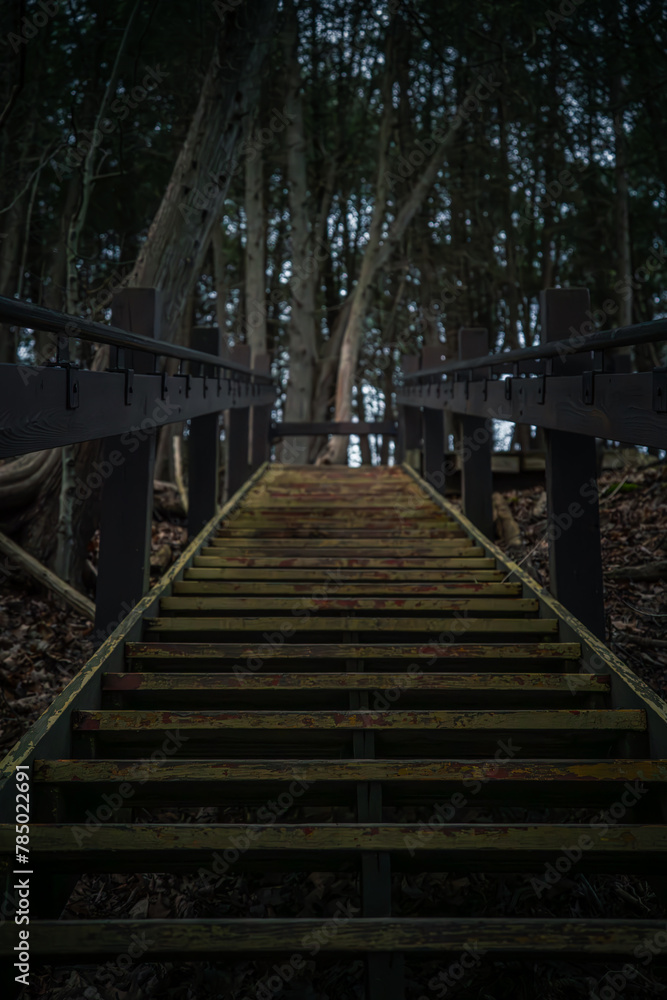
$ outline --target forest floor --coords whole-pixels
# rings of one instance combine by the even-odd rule
[[[20,574],[4,576],[0,588],[0,757],[4,755],[46,709],[57,695],[86,663],[95,650],[93,623],[67,607],[51,593],[36,586],[31,580]],[[187,538],[186,528],[174,518],[173,523],[168,520],[152,521],[151,587],[155,585],[161,576],[181,553]],[[97,533],[89,545],[90,562],[96,568],[100,539]]]
[[[656,691],[667,698],[667,644],[664,639],[667,599],[663,580],[629,580],[615,575],[624,567],[646,566],[667,560],[667,465],[659,464],[603,473],[601,516],[607,631],[611,647]],[[244,916],[259,917],[299,916],[340,919],[341,905],[358,890],[355,873],[314,873],[271,876],[232,871],[216,880],[193,875],[134,874],[85,876],[79,882],[64,914],[72,919]],[[22,999],[63,1000],[202,1000],[228,996],[232,1000],[334,1000],[359,1000],[363,995],[362,963],[335,959],[315,962],[306,949],[304,968],[287,983],[274,973],[272,962],[237,961],[229,965],[137,961],[131,965],[110,962],[95,969],[45,969]],[[394,876],[394,914],[469,915],[482,909],[487,917],[594,917],[658,918],[662,911],[649,884],[640,877],[572,874],[538,895],[527,874],[461,876],[454,873]],[[92,653],[92,625],[18,578],[0,592],[0,701],[0,746],[6,751],[40,714]],[[444,967],[441,962],[407,969],[408,995],[415,1000],[450,995],[466,1000],[565,1000],[610,994],[607,978],[623,961],[584,967],[575,962],[529,963],[484,960],[450,991],[434,978]],[[524,538],[522,549],[511,556],[528,567],[542,585],[548,585],[546,526],[543,489],[537,488],[503,494]],[[139,822],[247,822],[253,819],[244,807],[138,811]],[[181,523],[154,522],[153,547],[156,575],[180,554],[186,537]],[[658,969],[641,969],[620,995],[632,999],[662,995],[667,986]],[[281,822],[353,821],[342,808],[303,807],[281,816]],[[394,822],[432,822],[428,809],[395,809]],[[502,818],[508,822],[541,821],[537,810],[505,810]],[[493,821],[488,809],[476,808],[459,821]],[[568,811],[569,822],[587,822],[581,810]],[[95,542],[90,557],[95,562]]]
[[[667,699],[667,509],[667,464],[657,463],[606,471],[599,477],[601,538],[607,642],[611,649],[660,695]],[[507,553],[518,562],[525,559],[523,565],[542,586],[549,587],[548,551],[545,490],[539,486],[532,489],[507,491],[503,495],[520,529],[523,543],[521,550]],[[645,573],[654,566],[654,579],[631,579],[637,566]]]

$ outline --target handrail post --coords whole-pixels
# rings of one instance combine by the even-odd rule
[[[153,486],[157,421],[143,413],[137,413],[136,430],[104,439],[100,529],[100,543],[96,600],[96,631],[107,637],[148,589],[150,578],[150,563]],[[112,324],[133,332],[158,339],[161,312],[160,293],[152,288],[124,288],[117,293],[112,304]],[[123,367],[138,373],[152,373],[154,369],[154,356],[146,352],[124,350]],[[132,405],[131,398],[126,391],[125,405]]]
[[[421,438],[421,413],[419,407],[413,406],[399,405],[398,410],[399,434],[396,444],[395,459],[396,463],[406,461],[410,466],[418,467],[418,455],[416,458],[414,453],[419,451]],[[403,373],[407,374],[417,371],[419,367],[419,358],[415,355],[402,355],[401,360],[401,368]]]
[[[491,458],[493,433],[491,420],[483,417],[465,415],[460,418],[461,438],[461,491],[463,511],[470,521],[489,538],[493,538],[493,519],[492,496],[493,484]],[[487,355],[489,351],[489,332],[483,328],[460,328],[459,333],[459,359],[466,360]]]
[[[445,490],[445,452],[444,411],[439,408],[435,409],[427,407],[422,408],[423,455],[423,477],[435,489],[444,496]],[[424,369],[437,365],[442,359],[442,345],[425,347],[422,351],[420,367]]]
[[[546,429],[546,480],[550,579],[552,592],[587,628],[604,640],[605,626],[598,491],[597,487],[595,438],[577,433]],[[580,330],[585,327],[590,309],[589,292],[585,289],[568,289],[542,290],[540,302],[543,342],[559,340],[571,329]],[[553,374],[576,374],[592,366],[585,353],[553,360]]]
[[[188,533],[190,538],[195,537],[217,511],[219,496],[219,485],[220,413],[210,413],[191,419],[188,442]],[[221,335],[218,327],[193,327],[191,334],[191,348],[220,356],[221,352]],[[205,365],[203,374],[210,378],[218,375],[213,365]]]
[[[230,499],[245,482],[249,474],[249,406],[227,409],[225,417],[226,435],[226,498]],[[250,347],[244,344],[234,346],[230,351],[231,359],[245,365],[250,365]]]
[[[254,405],[251,410],[250,447],[250,475],[264,462],[270,458],[271,443],[270,438],[271,404]],[[270,374],[270,356],[266,353],[256,355],[253,361],[253,370],[258,374]]]

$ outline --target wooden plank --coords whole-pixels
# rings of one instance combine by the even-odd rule
[[[354,568],[325,568],[318,569],[291,567],[283,567],[280,573],[280,578],[301,580],[326,581],[331,585],[338,579],[348,579],[352,581],[382,581],[437,582],[450,579],[465,582],[502,582],[503,574],[501,570],[483,569],[459,569],[453,568],[434,570],[418,569],[390,570]],[[186,579],[214,579],[277,580],[278,575],[275,569],[265,569],[250,567],[231,568],[195,567],[187,571]]]
[[[582,852],[577,866],[585,870],[592,860],[607,856],[611,863],[627,865],[632,856],[650,866],[664,861],[667,853],[667,824],[617,824],[597,829],[587,824],[438,824],[423,837],[423,824],[364,825],[347,823],[298,825],[294,824],[101,824],[90,838],[74,837],[76,827],[66,824],[30,824],[30,851],[33,865],[46,860],[61,867],[72,861],[82,866],[117,872],[121,867],[144,872],[168,861],[184,863],[190,853],[199,864],[204,856],[231,849],[236,842],[248,845],[243,854],[244,859],[259,852],[300,852],[307,866],[309,853],[344,854],[372,851],[444,853],[455,863],[465,860],[480,869],[499,861],[504,868],[514,863],[529,869],[563,853],[563,845],[575,844],[583,836],[592,845]],[[14,863],[16,830],[9,824],[0,825],[0,870],[8,870]]]
[[[295,606],[294,597],[271,597],[263,595],[255,597],[175,597],[163,598],[160,603],[161,612],[174,611],[245,611],[252,609],[258,614],[279,611],[309,610],[316,611],[355,610],[410,611],[492,611],[498,613],[514,614],[538,612],[538,603],[535,599],[482,597],[456,598],[433,597],[413,598],[357,597],[304,598]]]
[[[264,546],[264,541],[277,541],[260,539],[252,545],[239,545],[238,540],[223,540],[219,543],[206,545],[202,549],[199,555],[227,559],[263,559],[268,557],[272,559],[299,558],[363,558],[367,559],[406,558],[420,558],[426,561],[436,558],[464,556],[470,558],[485,554],[467,539],[457,539],[421,544],[403,544],[397,552],[387,547],[368,546],[340,539],[326,540],[336,542],[336,548],[323,547],[315,543],[311,545],[305,544],[306,540],[299,540],[301,544],[284,543],[278,546]],[[236,543],[229,545],[231,541]]]
[[[507,473],[518,474],[521,470],[521,455],[518,453],[503,453],[505,454],[492,453],[492,472],[497,473]]]
[[[161,731],[173,728],[186,732],[213,731],[224,729],[319,730],[342,729],[360,730],[375,729],[408,730],[484,730],[496,732],[544,731],[551,730],[582,731],[601,730],[613,732],[627,731],[642,732],[646,727],[645,713],[641,710],[579,709],[537,710],[471,711],[346,711],[282,712],[260,711],[172,711],[92,710],[75,712],[71,721],[74,732],[123,733],[138,731]]]
[[[393,490],[382,493],[360,492],[357,488],[344,491],[340,489],[327,495],[323,493],[299,493],[288,491],[281,493],[270,491],[261,495],[261,499],[251,500],[244,506],[244,510],[263,512],[272,516],[277,513],[300,511],[308,513],[312,511],[330,511],[334,504],[340,509],[346,506],[357,513],[363,512],[371,519],[384,511],[388,513],[400,506],[409,504],[411,508],[422,510],[430,510],[435,514],[439,514],[435,505],[422,499],[417,491],[406,493],[398,493]]]
[[[663,449],[665,442],[665,418],[654,409],[652,372],[633,373],[596,373],[594,406],[583,401],[581,374],[547,377],[548,383],[545,393],[541,394],[541,379],[514,379],[516,390],[508,401],[503,380],[487,380],[485,393],[483,383],[448,380],[444,383],[419,386],[407,392],[399,388],[396,398],[397,405],[413,405],[442,411],[445,407],[455,413],[466,413],[486,417],[490,413],[499,419],[517,423],[534,424],[542,427],[606,440],[631,441],[638,445]]]
[[[168,632],[203,631],[257,631],[263,629],[284,629],[286,625],[290,632],[334,631],[353,632],[362,631],[401,632],[414,631],[423,632],[436,631],[452,633],[468,633],[555,634],[558,630],[558,620],[542,618],[525,619],[505,618],[411,618],[405,617],[387,618],[361,617],[304,617],[294,616],[286,622],[284,617],[238,617],[232,618],[171,616],[173,617],[145,618],[146,631]]]
[[[458,597],[475,596],[511,598],[521,594],[521,585],[516,583],[466,582],[417,583],[413,582],[398,583],[373,580],[365,582],[331,582],[328,588],[313,589],[312,584],[281,580],[259,581],[219,581],[186,579],[174,582],[173,591],[174,595],[207,594],[251,594],[254,600],[255,595],[304,595],[308,600],[326,597],[327,591],[342,596],[355,595],[376,597],[382,595],[397,597],[405,595],[432,595]]]
[[[254,396],[251,384],[236,380],[223,382],[220,393],[210,392],[204,397],[202,379],[192,378],[190,395],[186,397],[183,376],[166,376],[166,397],[177,405],[172,409],[162,407],[160,378],[135,371],[131,406],[123,405],[125,378],[123,372],[78,370],[76,374],[82,406],[65,410],[63,402],[67,397],[67,372],[64,367],[39,367],[39,378],[24,380],[25,368],[12,365],[0,368],[0,395],[3,399],[3,435],[0,441],[0,459],[110,436],[124,438],[120,445],[121,454],[128,451],[127,442],[137,438],[137,429],[144,433],[140,423],[156,410],[159,423],[174,423],[187,421],[205,413],[219,412],[219,407],[270,404],[276,400],[276,391],[271,385],[262,385]],[[44,414],[59,415],[48,421]]]
[[[325,436],[329,434],[340,435],[359,435],[370,434],[395,436],[397,432],[397,424],[392,420],[374,421],[283,421],[271,424],[271,437],[282,439],[293,436]]]
[[[385,540],[389,548],[394,538],[419,539],[457,537],[459,532],[448,525],[418,528],[398,522],[390,523],[373,521],[373,528],[366,526],[349,526],[343,527],[327,525],[313,525],[303,526],[302,522],[297,526],[287,528],[282,523],[276,526],[253,527],[231,527],[221,528],[218,532],[218,538],[312,538],[317,537],[328,538],[361,539],[380,538]]]
[[[343,524],[363,525],[372,520],[390,523],[396,512],[391,510],[386,510],[384,516],[377,516],[373,510],[365,511],[359,497],[356,502],[346,506],[328,506],[311,512],[307,510],[295,510],[291,504],[283,508],[274,505],[264,508],[251,508],[244,506],[238,517],[234,519],[235,524],[249,527],[260,526],[272,522],[295,524],[301,521],[326,524],[337,520]],[[407,523],[416,522],[416,527],[420,527],[422,522],[429,522],[437,526],[446,524],[451,526],[452,520],[432,505],[414,507],[406,504],[400,511],[400,518]]]
[[[214,538],[210,540],[209,547],[238,554],[257,552],[269,553],[288,551],[299,553],[306,551],[314,551],[336,555],[341,551],[352,548],[358,553],[362,549],[370,554],[376,554],[388,548],[404,555],[413,555],[450,552],[453,548],[472,547],[473,541],[460,533],[459,537],[414,541],[406,537],[393,540],[378,538],[364,540],[361,545],[356,541],[351,542],[343,538],[296,538],[290,539],[268,538],[234,538],[224,539]]]
[[[472,941],[480,953],[529,955],[543,953],[558,958],[564,954],[616,957],[636,956],[650,942],[663,939],[664,920],[591,919],[437,918],[363,918],[341,919],[331,934],[331,919],[289,918],[272,919],[259,918],[155,920],[30,920],[30,950],[34,955],[60,962],[100,959],[131,953],[130,949],[140,940],[144,959],[169,961],[178,958],[191,961],[223,955],[292,954],[317,946],[324,952],[404,951],[416,954],[459,956]],[[8,921],[0,929],[0,954],[15,956],[16,928]]]
[[[180,760],[147,761],[115,760],[44,760],[35,762],[32,781],[38,783],[153,782],[162,783],[191,781],[214,784],[277,781],[284,783],[296,780],[308,783],[323,782],[331,783],[370,780],[405,784],[443,782],[523,783],[530,786],[543,783],[585,785],[604,783],[622,784],[639,780],[644,784],[667,784],[667,760],[587,760],[565,761],[517,760],[502,764],[470,760],[423,760],[406,758],[397,760],[313,760],[303,761],[281,760]]]
[[[565,692],[572,693],[572,677],[566,674],[542,673],[505,674],[455,673],[412,673],[364,672],[273,673],[229,674],[221,673],[109,673],[103,675],[102,687],[105,692],[194,691],[227,691],[302,690],[325,691],[348,690],[390,690],[395,687],[403,691],[478,691]],[[576,693],[609,693],[609,678],[601,675],[588,675],[576,689]]]
[[[435,555],[417,558],[389,556],[363,557],[353,556],[345,557],[321,555],[299,555],[295,556],[273,555],[222,555],[205,547],[202,555],[195,557],[195,567],[245,568],[270,568],[281,569],[304,568],[337,568],[350,569],[357,568],[386,569],[391,568],[402,569],[495,568],[495,561],[484,557],[483,551],[479,549],[462,549],[446,555]]]
[[[127,642],[126,655],[129,660],[136,658],[164,660],[175,659],[234,659],[256,657],[263,660],[277,657],[290,659],[323,658],[387,659],[391,658],[486,659],[561,659],[578,660],[581,651],[578,643],[545,643],[423,644],[383,644],[377,643],[360,645],[353,643],[283,643],[279,645],[268,643],[214,643],[210,642],[168,643]]]

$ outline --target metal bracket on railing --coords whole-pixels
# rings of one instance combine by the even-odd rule
[[[133,403],[134,385],[133,387],[134,370],[129,368],[125,370],[125,405],[130,405]]]
[[[588,405],[592,405],[594,401],[595,372],[593,371],[582,372],[582,394],[583,402]]]
[[[537,404],[544,404],[545,400],[546,374],[542,374],[537,377],[538,384],[537,387]]]
[[[653,409],[659,413],[667,413],[667,367],[653,369],[652,388]]]
[[[68,409],[75,409],[79,407],[80,398],[79,389],[79,381],[74,377],[78,369],[72,364],[66,364],[66,404]]]
[[[116,366],[108,369],[109,373],[120,374],[124,374],[124,397],[125,405],[132,405],[134,396],[134,385],[133,387],[134,369],[121,367]]]
[[[79,393],[80,385],[79,381],[75,377],[79,370],[79,364],[65,359],[69,356],[69,352],[61,349],[60,343],[55,361],[49,361],[45,363],[44,367],[53,368],[61,368],[65,370],[66,374],[66,409],[75,409],[79,407],[80,395]],[[59,337],[59,342],[63,339]]]

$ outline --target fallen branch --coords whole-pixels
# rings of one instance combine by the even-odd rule
[[[0,552],[16,562],[19,568],[63,599],[80,614],[92,622],[95,618],[95,606],[93,602],[57,576],[5,535],[0,532]]]
[[[616,627],[616,630],[623,641],[629,642],[646,648],[667,649],[667,640],[654,639],[649,637],[636,636]]]
[[[647,581],[657,580],[667,577],[667,560],[659,560],[659,561],[644,565],[622,566],[611,569],[608,573],[609,579],[649,580]]]

